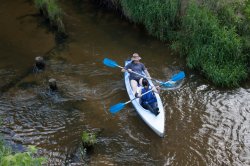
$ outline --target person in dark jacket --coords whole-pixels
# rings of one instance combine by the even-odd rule
[[[157,100],[155,95],[154,92],[158,93],[159,90],[154,87],[150,88],[148,80],[145,77],[144,79],[143,77],[142,82],[143,87],[139,93],[139,97],[141,98],[141,103],[142,107],[143,107],[148,110],[150,110],[153,114],[157,116],[160,113],[159,110],[157,103]],[[147,91],[152,91],[150,92]],[[148,94],[145,94],[146,93]],[[143,95],[144,94],[146,95]]]

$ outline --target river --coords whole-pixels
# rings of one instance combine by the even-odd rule
[[[65,14],[64,22],[69,36],[63,44],[55,41],[54,34],[50,31],[30,1],[24,0],[9,1],[5,0],[0,5],[0,78],[0,115],[2,120],[1,131],[6,142],[16,150],[24,150],[27,145],[36,145],[39,149],[38,154],[47,157],[49,165],[81,165],[85,164],[90,165],[250,165],[250,81],[235,89],[224,89],[215,87],[198,73],[190,70],[185,65],[185,59],[170,51],[168,43],[163,43],[149,36],[143,28],[132,24],[113,12],[97,8],[87,0],[79,1],[71,1],[61,0],[60,4]],[[129,100],[124,84],[123,76],[119,68],[110,68],[102,64],[103,58],[111,58],[121,65],[134,52],[139,53],[153,78],[165,81],[173,74],[181,70],[185,71],[186,77],[178,88],[171,90],[162,90],[160,95],[164,104],[166,120],[166,133],[164,139],[157,136],[140,118],[131,104],[127,106],[116,115],[112,115],[108,110],[111,105]],[[98,133],[97,144],[91,154],[81,157],[81,135],[83,131],[94,132]],[[34,63],[34,58],[40,55],[46,56],[46,71],[36,73],[32,70]],[[51,93],[48,88],[48,82],[49,78],[56,78],[59,90],[55,93]]]

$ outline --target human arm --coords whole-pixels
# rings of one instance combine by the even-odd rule
[[[132,70],[130,69],[121,68],[123,69],[120,71],[124,72],[129,71],[127,72],[132,72]]]
[[[131,67],[130,63],[128,64],[120,70],[122,71],[120,72],[124,72],[132,70],[130,68],[130,65]]]
[[[143,63],[141,63],[141,68],[142,70],[145,74],[148,79],[151,79],[151,77],[147,69]]]
[[[147,70],[146,68],[144,71],[144,72],[149,80],[150,78],[151,80],[151,77],[148,71]]]
[[[159,94],[160,92],[160,86],[153,86],[152,89],[154,92]]]

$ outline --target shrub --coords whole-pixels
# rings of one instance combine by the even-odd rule
[[[34,157],[35,152],[36,154],[37,149],[33,146],[29,146],[27,152],[19,153],[21,152],[17,153],[13,154],[13,153],[10,148],[9,148],[4,145],[2,140],[0,140],[0,165],[3,166],[39,166],[43,164],[46,160],[45,158],[41,157]]]
[[[216,16],[210,11],[205,7],[199,7],[195,2],[191,2],[188,7],[186,15],[183,18],[182,26],[182,30],[178,37],[181,53],[187,55],[187,63],[189,67],[195,69],[199,69],[207,75],[216,85],[227,86],[238,86],[239,82],[247,77],[246,65],[246,61],[245,57],[242,53],[242,42],[240,38],[237,34],[234,28],[229,28],[226,26],[222,26]]]

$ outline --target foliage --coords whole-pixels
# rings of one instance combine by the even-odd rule
[[[9,148],[4,145],[2,140],[0,140],[0,165],[3,166],[37,166],[41,165],[45,162],[45,158],[41,157],[34,157],[34,155],[37,151],[38,150],[34,147],[36,146],[29,146],[27,152],[19,153],[21,152],[17,153],[13,154],[13,153],[10,148]]]
[[[249,67],[250,65],[250,53],[249,55],[250,49],[250,0],[203,0],[203,5],[207,6],[214,14],[219,20],[221,25],[225,25],[231,28],[235,28],[237,33],[241,39],[242,47],[242,52],[247,59],[246,62],[248,62]]]
[[[206,7],[199,7],[195,2],[191,2],[188,7],[186,15],[183,17],[182,28],[177,39],[179,42],[179,46],[182,54],[187,55],[187,63],[190,68],[201,69],[216,85],[227,86],[238,86],[239,82],[247,77],[246,64],[246,57],[242,53],[242,42],[239,36],[238,36],[234,27],[228,27],[220,24],[220,20]]]
[[[5,156],[12,154],[11,153],[11,149],[10,148],[5,146],[3,142],[3,139],[2,141],[0,137],[0,165],[3,165],[1,164],[4,157]]]
[[[40,10],[43,15],[49,19],[52,26],[56,26],[58,31],[64,33],[65,33],[65,30],[64,25],[62,21],[62,12],[58,5],[56,0],[34,0],[35,6]]]
[[[39,9],[45,10],[44,9],[46,8],[47,2],[46,0],[34,0],[35,4],[35,6]]]
[[[84,146],[87,147],[92,146],[97,143],[96,135],[93,133],[89,133],[85,131],[82,133],[82,141]]]
[[[219,19],[220,23],[228,27],[233,28],[231,27],[236,27],[236,29],[240,28],[240,26],[242,23],[242,16],[240,13],[244,8],[245,4],[245,0],[203,0],[203,5],[205,6]]]
[[[248,64],[250,67],[250,0],[247,0],[246,3],[246,5],[244,9],[246,20],[243,22],[245,23],[244,26],[244,30],[245,34],[243,36],[244,49],[244,53],[246,53],[248,58]]]
[[[175,30],[178,25],[178,16],[180,8],[180,0],[164,0],[166,1],[157,0],[153,1],[147,0],[140,1],[136,0],[120,0],[121,5],[124,13],[129,19],[136,23],[139,23],[144,25],[149,33],[154,36],[162,40],[171,40],[175,34]]]
[[[247,0],[245,9],[245,13],[248,19],[250,20],[250,0]]]

